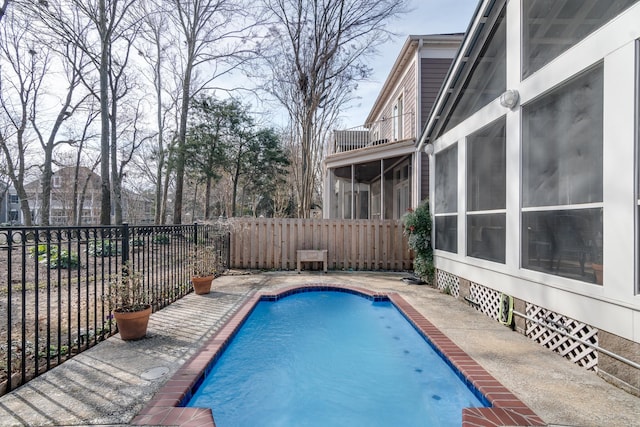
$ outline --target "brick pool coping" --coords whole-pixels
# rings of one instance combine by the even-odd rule
[[[201,426],[216,427],[211,409],[183,407],[178,406],[191,397],[194,389],[202,380],[207,370],[222,353],[242,324],[260,300],[269,300],[274,301],[292,294],[303,292],[329,290],[359,294],[377,300],[390,300],[412,325],[431,342],[434,348],[448,359],[449,364],[462,375],[465,381],[481,393],[491,406],[483,408],[464,408],[462,414],[462,427],[478,426],[485,427],[510,426],[540,426],[547,425],[534,412],[429,321],[401,296],[395,292],[381,293],[362,288],[342,285],[311,284],[306,285],[287,287],[274,292],[255,294],[247,299],[234,315],[230,318],[216,334],[205,342],[198,352],[185,363],[158,391],[154,396],[132,421],[132,425],[177,426]]]

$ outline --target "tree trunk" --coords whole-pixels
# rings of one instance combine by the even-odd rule
[[[53,173],[52,170],[52,150],[45,150],[45,156],[41,181],[42,198],[40,216],[39,225],[44,226],[50,226],[50,209],[51,189],[51,185]]]
[[[114,212],[114,223],[118,225],[122,224],[123,220],[122,197],[121,177],[118,170],[117,147],[117,131],[116,127],[117,119],[117,98],[114,92],[112,98],[112,102],[110,119],[111,123],[110,158],[112,188]]]
[[[193,67],[193,59],[192,48],[190,51],[185,69],[184,82],[183,80],[181,107],[178,139],[177,146],[176,175],[176,184],[174,202],[174,213],[173,224],[182,224],[182,208],[184,183],[185,161],[185,151],[188,115],[191,92],[191,75]]]
[[[212,183],[212,179],[211,177],[207,177],[205,193],[205,199],[204,216],[205,220],[209,220],[211,216],[210,201],[211,197]]]
[[[103,225],[111,225],[111,193],[109,159],[110,161],[109,127],[110,129],[109,114],[109,88],[108,79],[109,71],[108,67],[109,59],[109,42],[107,28],[107,21],[105,0],[99,0],[99,19],[101,43],[101,52],[99,69],[100,81],[101,140],[101,204],[100,223]]]

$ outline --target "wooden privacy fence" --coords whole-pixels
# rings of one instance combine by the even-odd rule
[[[244,269],[263,269],[296,270],[296,251],[304,249],[328,249],[328,270],[389,270],[396,271],[412,269],[413,255],[409,250],[406,236],[404,235],[401,220],[345,220],[311,219],[243,218],[229,219],[231,227],[230,248],[230,267]],[[306,263],[305,269],[321,269],[321,263]]]

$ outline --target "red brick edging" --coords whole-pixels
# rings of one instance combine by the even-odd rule
[[[359,294],[378,299],[389,299],[414,327],[428,339],[438,351],[448,359],[453,368],[459,371],[470,385],[476,388],[492,406],[487,408],[463,408],[462,427],[480,426],[485,427],[510,426],[541,426],[546,425],[537,415],[437,328],[397,293],[382,294],[361,288],[339,285],[312,284],[300,286],[293,286],[281,289],[273,293],[261,293],[251,296],[217,333],[202,346],[199,352],[186,362],[160,389],[146,406],[132,421],[132,425],[179,426],[215,426],[211,409],[177,407],[190,395],[210,363],[220,356],[246,318],[261,299],[275,300],[294,293],[321,290],[334,290]]]

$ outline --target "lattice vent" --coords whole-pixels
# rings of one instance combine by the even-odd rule
[[[460,296],[460,286],[459,277],[455,275],[449,273],[442,270],[437,270],[436,275],[436,287],[442,291],[447,292],[451,295],[457,298]]]
[[[526,336],[544,346],[560,354],[578,365],[588,369],[597,370],[598,355],[596,350],[560,333],[554,331],[542,324],[528,320],[526,320]],[[597,329],[578,321],[527,302],[526,307],[526,315],[557,329],[595,345],[598,345]]]
[[[470,282],[470,299],[476,302],[475,308],[489,317],[497,321],[499,320],[500,292],[473,282]]]

